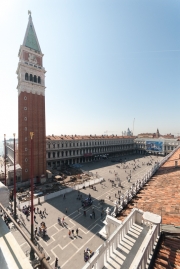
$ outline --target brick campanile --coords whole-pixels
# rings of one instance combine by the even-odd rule
[[[33,169],[33,176],[39,178],[43,175],[45,175],[46,169],[46,142],[45,119],[45,74],[46,72],[43,66],[43,56],[37,37],[32,20],[31,14],[30,14],[25,36],[23,43],[20,47],[18,56],[19,60],[17,71],[18,85],[17,84],[18,94],[18,157],[19,163],[22,168],[22,181],[27,180],[31,178],[31,145],[30,132],[34,132],[33,142],[34,140],[33,153],[34,162]]]

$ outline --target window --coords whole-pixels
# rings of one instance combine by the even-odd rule
[[[34,75],[34,82],[37,83],[37,77],[38,76]]]
[[[64,156],[64,152],[62,150],[62,158]]]
[[[27,107],[24,107],[25,112],[27,109]]]
[[[55,144],[53,144],[53,148],[55,148]]]
[[[57,152],[57,157],[59,157],[59,152]]]
[[[57,144],[58,149],[59,148],[59,144]]]
[[[28,172],[28,169],[25,169],[25,172]]]
[[[25,73],[25,80],[29,81],[28,80],[28,73]]]
[[[69,145],[71,148],[71,143]]]
[[[33,76],[34,75],[30,74],[30,81],[34,82],[33,81]]]
[[[75,147],[75,143],[73,143],[73,147]]]
[[[24,117],[24,120],[27,121],[27,117]]]
[[[24,96],[24,100],[27,100],[27,98],[28,97]]]
[[[41,84],[41,78],[42,77],[38,76],[38,83]]]
[[[50,148],[50,144],[48,144],[48,148]]]
[[[27,141],[27,137],[25,137],[25,141]]]
[[[25,162],[28,162],[28,158],[25,158]]]
[[[62,147],[64,147],[64,144],[62,144]]]
[[[66,151],[66,156],[68,156],[68,151]]]
[[[77,145],[78,147],[78,142]]]
[[[27,131],[27,127],[25,127],[25,131]]]
[[[26,149],[25,147],[25,151],[28,151],[27,147]]]
[[[52,157],[51,156],[50,152],[48,152],[48,158]]]
[[[55,152],[53,152],[53,158],[55,158]]]

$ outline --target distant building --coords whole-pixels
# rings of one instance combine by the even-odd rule
[[[156,136],[156,138],[160,137],[160,134],[158,128],[156,132],[157,133],[144,133],[138,134],[138,136],[136,137],[141,138],[155,138]]]
[[[135,152],[139,154],[147,154],[166,155],[168,154],[177,147],[180,143],[179,139],[177,138],[166,138],[161,136],[161,137],[158,138],[154,137],[138,137],[134,140],[135,146]]]
[[[131,131],[130,130],[128,127],[127,131],[122,132],[122,136],[133,136],[133,132]]]

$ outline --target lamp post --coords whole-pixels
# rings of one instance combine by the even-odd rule
[[[34,213],[33,206],[33,184],[34,186],[33,179],[33,137],[34,133],[32,132],[30,132],[31,144],[31,240],[33,244],[34,238],[34,226],[33,211]],[[34,251],[32,247],[31,246],[30,256],[30,260],[34,260],[35,258]]]
[[[17,219],[16,216],[16,169],[15,165],[16,167],[15,160],[15,133],[13,134],[14,138],[14,194],[13,198],[14,202],[14,219],[16,220]]]
[[[4,157],[5,163],[4,161],[5,165],[5,187],[6,185],[6,134],[4,134]]]

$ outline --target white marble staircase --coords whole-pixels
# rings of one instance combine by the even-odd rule
[[[149,229],[146,227],[144,227],[134,223],[132,227],[130,228],[128,232],[120,242],[118,246],[114,251],[110,251],[108,260],[105,264],[104,269],[114,269],[118,268],[129,269],[132,262],[139,248]]]

